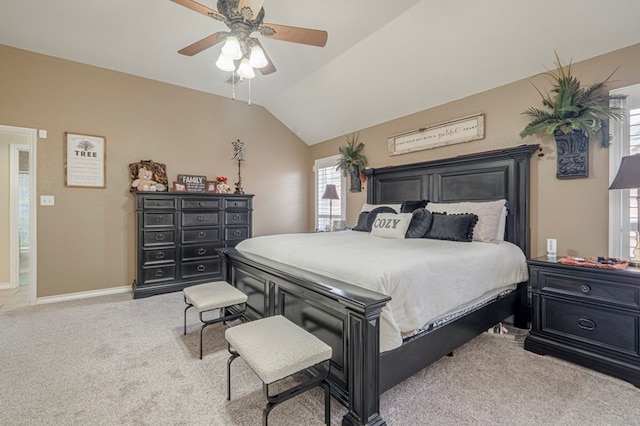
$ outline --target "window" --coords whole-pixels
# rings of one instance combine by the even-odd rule
[[[342,171],[336,170],[336,163],[339,156],[337,155],[316,160],[314,165],[315,177],[315,229],[323,231],[327,229],[330,222],[330,217],[332,221],[340,220],[345,220],[346,215],[345,190],[345,180],[342,175]],[[328,184],[336,185],[339,200],[330,200],[322,198]]]
[[[637,189],[629,190],[615,190],[609,191],[610,206],[609,211],[609,256],[628,259],[633,256],[633,249],[636,244],[638,225],[638,213],[636,197]],[[627,100],[619,101],[620,105],[626,109],[626,119],[622,121],[610,121],[613,138],[609,153],[610,183],[617,173],[622,157],[633,154],[640,154],[640,84],[616,90],[616,92],[628,95]]]

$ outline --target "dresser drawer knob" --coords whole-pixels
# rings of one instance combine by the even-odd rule
[[[166,219],[165,216],[156,216],[155,218],[155,222],[157,223],[161,223],[165,222]]]
[[[200,272],[204,272],[206,269],[207,268],[203,265],[199,265],[198,264],[197,269]]]
[[[596,327],[596,323],[592,320],[586,317],[583,317],[578,320],[578,325],[581,329],[590,331],[595,329]]]
[[[154,275],[157,277],[163,277],[165,275],[165,271],[161,269],[160,269],[156,271]]]
[[[591,287],[590,286],[585,284],[581,284],[580,286],[580,290],[584,293],[589,293],[591,291]]]
[[[201,201],[197,204],[200,206],[205,206],[205,203],[202,201]]]
[[[237,220],[235,221],[241,220],[242,216],[237,214],[233,216],[233,220]]]
[[[234,230],[233,233],[234,236],[239,236],[241,235],[241,231],[239,230]]]
[[[202,255],[206,254],[207,250],[204,248],[200,248],[199,250],[198,248],[197,254],[202,256]]]
[[[158,234],[155,236],[155,240],[158,241],[163,241],[165,239],[165,235],[163,234]]]
[[[155,256],[156,259],[163,259],[165,257],[165,253],[163,252],[157,252]]]
[[[202,232],[202,231],[198,233],[197,236],[199,238],[205,238],[207,234],[205,233],[207,232]]]
[[[202,222],[206,220],[206,217],[204,215],[200,215],[198,216],[197,217],[197,221]]]

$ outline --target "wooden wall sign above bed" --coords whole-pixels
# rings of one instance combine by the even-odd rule
[[[394,135],[388,138],[388,151],[390,156],[397,155],[454,144],[484,139],[484,114],[481,113],[433,125],[407,132]]]

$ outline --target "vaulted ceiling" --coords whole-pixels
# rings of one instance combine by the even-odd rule
[[[327,45],[322,48],[258,37],[277,69],[274,74],[257,76],[251,83],[251,102],[263,106],[308,144],[313,144],[527,77],[554,65],[554,50],[565,60],[579,61],[640,42],[640,0],[539,0],[535,1],[491,0],[477,1],[439,0],[265,0],[265,22],[325,30],[329,33]],[[220,51],[220,44],[191,57],[178,54],[178,50],[215,32],[228,30],[224,24],[167,0],[0,0],[0,44],[136,75],[227,97],[231,96],[231,87],[226,81],[231,75],[217,69],[214,64]],[[237,101],[247,101],[250,85],[245,81],[236,88]],[[215,10],[215,0],[197,0]]]

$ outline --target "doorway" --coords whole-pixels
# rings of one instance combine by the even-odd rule
[[[5,231],[0,233],[0,309],[35,304],[37,292],[36,269],[36,202],[35,155],[37,139],[35,129],[24,128],[0,125],[0,170],[4,171],[0,176],[0,194],[5,194],[4,198],[9,200],[8,205],[0,206],[0,226]]]

